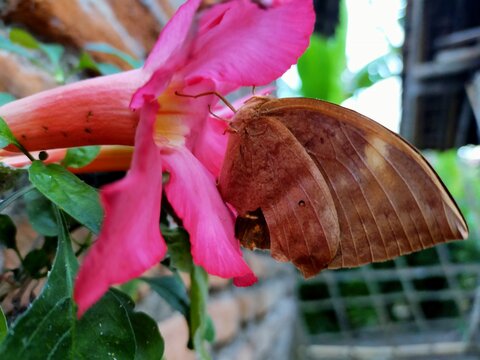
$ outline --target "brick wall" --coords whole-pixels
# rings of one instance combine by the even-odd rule
[[[216,359],[226,360],[245,359],[290,359],[297,312],[294,293],[295,287],[295,272],[289,265],[276,263],[268,255],[249,253],[246,258],[259,277],[259,283],[249,288],[234,288],[229,281],[211,277],[211,296],[208,308],[216,329],[216,339],[211,349]],[[51,0],[5,0],[0,15],[7,27],[12,25],[24,28],[44,42],[57,42],[63,44],[74,57],[87,42],[106,42],[123,51],[141,58],[147,54],[159,32],[178,5],[175,0],[71,0],[67,1]],[[57,85],[54,80],[47,72],[16,55],[0,50],[0,91],[9,92],[17,97],[22,97]],[[157,320],[166,344],[166,358],[186,360],[195,358],[194,354],[185,347],[188,336],[186,324],[180,314],[172,312],[164,302],[155,293],[147,293],[138,306]],[[21,227],[28,234],[27,239],[33,240],[29,227]],[[30,246],[27,240],[24,246]],[[0,32],[7,30],[0,27]],[[100,55],[99,60],[106,60]]]

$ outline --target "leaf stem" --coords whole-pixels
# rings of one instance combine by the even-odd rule
[[[30,153],[26,148],[17,141],[13,144],[32,162],[36,160]]]

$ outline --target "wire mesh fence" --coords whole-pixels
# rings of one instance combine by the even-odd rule
[[[480,263],[462,263],[462,255],[457,244],[451,243],[384,263],[375,264],[351,270],[325,271],[312,281],[303,281],[299,288],[300,308],[308,335],[307,343],[321,346],[308,347],[309,358],[329,359],[338,358],[407,358],[416,359],[422,356],[448,356],[472,354],[480,357],[480,353],[475,343],[480,313],[480,293],[477,289],[479,284]]]

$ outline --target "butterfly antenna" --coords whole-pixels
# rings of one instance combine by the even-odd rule
[[[208,110],[211,115],[217,119],[218,119],[225,122],[229,123],[229,120],[223,118],[214,113],[211,109],[211,105],[209,103],[208,107]]]
[[[177,96],[194,98],[198,98],[203,96],[214,95],[218,97],[225,105],[233,111],[233,113],[236,113],[237,111],[229,101],[223,96],[217,92],[215,91],[206,92],[195,95],[184,94],[177,91],[174,92]]]

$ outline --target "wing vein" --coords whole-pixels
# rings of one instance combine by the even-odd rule
[[[425,223],[427,227],[427,228],[430,238],[434,242],[434,238],[428,222],[424,213],[414,192],[413,192],[411,187],[409,183],[401,174],[388,158],[384,157],[385,160],[391,167],[399,177],[404,183],[409,190],[412,195],[413,199],[414,199],[417,207],[420,212]],[[414,221],[412,222],[414,223],[417,233],[418,237],[423,247],[423,243],[420,235]],[[379,153],[378,149],[365,138],[364,138],[367,143],[374,149]]]

